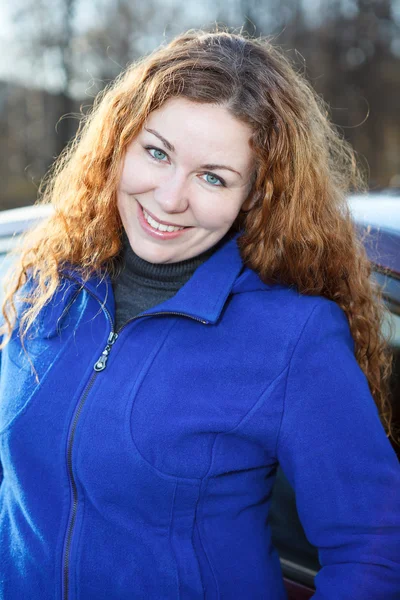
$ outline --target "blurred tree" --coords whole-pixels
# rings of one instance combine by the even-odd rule
[[[290,56],[320,94],[330,106],[332,118],[343,134],[355,147],[368,171],[371,187],[385,187],[391,185],[400,185],[400,115],[398,107],[400,94],[400,0],[394,0],[283,0],[269,0],[268,5],[257,0],[237,0],[237,12],[233,16],[226,3],[219,3],[219,18],[231,26],[238,22],[244,23],[243,29],[251,35],[271,35],[274,41]]]
[[[369,167],[371,187],[387,186],[396,182],[396,175],[400,173],[400,159],[398,151],[400,144],[400,126],[398,104],[400,93],[400,59],[393,52],[393,41],[400,38],[400,29],[392,11],[394,2],[387,0],[372,2],[368,0],[357,0],[345,3],[339,0],[325,1],[320,8],[320,22],[316,28],[308,27],[300,40],[310,77],[316,89],[331,105],[333,121],[343,130],[346,137],[366,160]],[[344,3],[352,9],[343,10]]]
[[[57,133],[55,147],[56,155],[60,152],[76,131],[76,123],[69,118],[64,118],[72,111],[71,86],[74,75],[74,64],[73,47],[75,34],[74,23],[74,16],[76,5],[76,0],[52,0],[51,10],[46,0],[19,0],[14,8],[13,19],[16,27],[19,31],[19,52],[30,65],[33,72],[42,74],[40,83],[43,85],[46,75],[48,79],[55,78],[56,82],[58,111],[63,117],[57,125]]]
[[[36,86],[31,88],[31,81],[21,84],[11,83],[5,84],[2,91],[3,105],[0,118],[7,123],[7,171],[6,184],[0,192],[0,204],[2,208],[26,204],[35,201],[39,181],[53,160],[61,151],[76,132],[77,122],[70,113],[77,108],[77,104],[71,96],[70,90],[74,75],[74,64],[72,48],[74,33],[73,23],[75,6],[75,0],[55,0],[51,10],[45,0],[17,0],[13,8],[12,16],[15,28],[18,33],[18,49],[16,59],[21,61],[25,67],[25,71],[33,74]],[[55,93],[43,89],[49,81]]]
[[[182,8],[176,1],[162,7],[157,0],[149,0],[145,3],[133,2],[129,0],[94,0],[97,16],[75,40],[75,52],[79,59],[76,66],[74,93],[82,97],[86,95],[93,96],[109,82],[113,80],[128,64],[144,53],[150,51],[161,43],[167,32],[171,30],[173,24],[177,33],[180,29],[179,25],[182,21]],[[88,87],[88,73],[91,77]]]
[[[0,116],[2,143],[9,149],[0,169],[7,183],[0,191],[0,209],[31,203],[36,199],[38,183],[52,162],[76,132],[79,119],[79,103],[77,98],[87,98],[86,109],[90,107],[95,94],[120,72],[124,65],[135,56],[134,34],[145,31],[146,20],[150,17],[151,0],[141,12],[134,11],[130,2],[126,0],[119,0],[114,3],[97,1],[99,18],[82,29],[76,19],[77,0],[54,0],[50,11],[47,0],[18,0],[12,14],[15,27],[18,32],[18,48],[17,57],[31,73],[37,74],[36,81],[37,88],[30,88],[22,84],[5,83],[0,88]],[[55,93],[42,89],[49,86]],[[92,78],[88,85],[88,71]]]

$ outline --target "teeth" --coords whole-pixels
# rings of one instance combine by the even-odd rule
[[[157,222],[146,212],[144,208],[143,209],[143,213],[146,220],[154,229],[167,232],[177,231],[183,229],[185,228],[183,227],[177,227],[169,225],[168,226]]]

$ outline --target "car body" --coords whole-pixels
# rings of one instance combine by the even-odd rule
[[[393,398],[400,398],[400,205],[400,193],[385,192],[349,197],[349,205],[355,224],[360,235],[364,240],[365,249],[373,267],[372,277],[377,281],[382,289],[385,303],[389,309],[388,316],[394,326],[394,334],[391,340],[394,352],[394,364],[392,382],[392,390]],[[271,503],[270,517],[274,544],[279,553],[289,600],[308,600],[314,593],[314,578],[320,567],[317,550],[307,540],[297,514],[294,493],[283,472],[278,468],[277,479]],[[10,258],[6,253],[14,247],[20,235],[29,228],[42,220],[52,212],[51,205],[37,205],[0,212],[0,277],[10,264]],[[400,413],[394,413],[395,422],[400,422]],[[382,327],[388,327],[386,321]]]

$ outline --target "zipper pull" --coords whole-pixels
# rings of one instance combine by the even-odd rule
[[[111,332],[108,338],[106,346],[101,355],[94,365],[94,370],[98,372],[105,369],[109,354],[112,346],[115,342],[118,337],[118,333]]]

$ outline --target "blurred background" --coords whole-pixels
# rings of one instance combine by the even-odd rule
[[[0,134],[1,163],[0,210],[33,204],[36,199],[39,182],[52,162],[76,131],[80,112],[86,113],[97,93],[129,63],[185,29],[194,28],[227,27],[246,32],[252,36],[271,35],[330,106],[332,119],[342,133],[353,145],[368,168],[370,190],[400,187],[400,0],[204,0],[200,1],[156,0],[136,1],[132,0],[2,0],[0,11]]]

